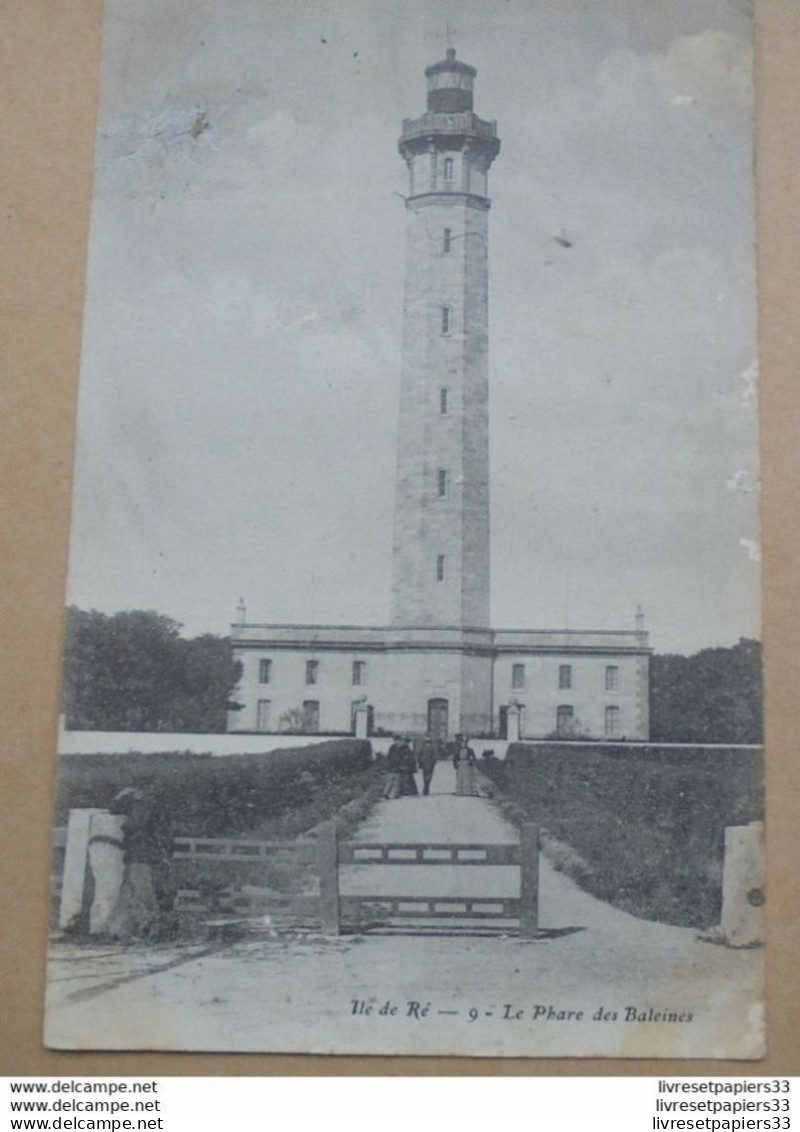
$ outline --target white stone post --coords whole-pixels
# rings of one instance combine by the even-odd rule
[[[113,915],[117,908],[124,878],[124,851],[123,816],[111,814],[104,811],[95,811],[91,821],[88,851],[89,855],[89,866],[94,884],[94,890],[89,917],[89,935],[101,935],[107,932]]]
[[[506,728],[508,742],[519,742],[520,738],[520,723],[521,711],[519,705],[514,702],[508,706],[506,716],[507,721]]]
[[[739,947],[762,943],[764,939],[764,894],[765,872],[762,822],[754,822],[744,826],[727,827],[725,831],[725,853],[724,857],[721,929],[727,943],[732,946]]]
[[[84,913],[89,897],[89,879],[94,880],[94,892],[89,913],[89,930],[91,934],[101,934],[106,928],[119,896],[123,878],[122,817],[97,809],[74,809],[69,812],[61,900],[59,914],[59,927],[65,929]]]

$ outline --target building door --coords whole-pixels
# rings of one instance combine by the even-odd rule
[[[440,741],[446,741],[448,736],[448,699],[434,698],[428,701],[428,732],[431,738]]]
[[[559,705],[557,708],[557,733],[559,737],[572,737],[574,726],[574,709],[572,705]]]
[[[319,701],[313,700],[308,700],[303,702],[303,730],[308,733],[319,733],[320,709]]]
[[[508,707],[504,705],[499,707],[499,737],[502,739],[507,739],[508,735]]]
[[[374,734],[374,706],[371,704],[367,704],[367,734],[370,735]],[[356,712],[358,708],[362,706],[362,701],[353,701],[351,705],[351,729],[355,734],[356,718]]]
[[[267,699],[259,699],[257,703],[257,718],[256,729],[260,732],[268,732],[270,729],[271,701]]]

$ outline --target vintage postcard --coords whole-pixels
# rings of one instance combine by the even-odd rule
[[[758,1058],[763,1055],[763,807],[753,166],[752,18],[748,0],[399,1],[292,4],[279,0],[107,0],[80,394],[57,799],[45,1040],[53,1048],[465,1055]]]

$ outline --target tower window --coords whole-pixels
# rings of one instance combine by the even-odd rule
[[[520,663],[512,665],[512,688],[517,689],[525,689],[525,665]]]
[[[618,666],[608,665],[605,670],[605,687],[606,691],[611,691],[619,689],[619,670]]]
[[[441,415],[447,415],[448,411],[448,390],[445,386],[440,389],[439,407]]]
[[[442,583],[445,581],[445,556],[441,554],[437,556],[436,563],[436,578],[437,582]]]
[[[441,306],[441,335],[450,335],[452,323],[452,312],[450,306]]]
[[[445,228],[443,234],[443,253],[447,254],[451,251],[452,234],[450,228]]]
[[[270,683],[271,677],[272,661],[269,659],[260,659],[259,664],[259,683],[264,684]]]
[[[454,162],[452,158],[445,158],[444,163],[444,178],[445,182],[453,180],[454,172]]]
[[[572,665],[561,665],[559,668],[559,689],[568,689],[572,687]]]
[[[356,686],[364,684],[366,681],[366,662],[362,661],[354,661],[352,665],[352,684]]]
[[[620,732],[620,708],[617,706],[607,706],[605,709],[605,737],[618,737]]]
[[[437,474],[437,493],[440,498],[446,497],[448,492],[448,474],[446,469],[438,469]]]
[[[319,669],[319,661],[315,660],[308,660],[306,663],[306,677],[305,681],[306,685],[315,685],[318,683]]]

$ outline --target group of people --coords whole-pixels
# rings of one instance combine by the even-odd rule
[[[431,783],[440,754],[439,745],[428,736],[424,739],[416,755],[410,736],[401,736],[395,738],[388,750],[386,764],[387,775],[383,796],[386,800],[411,795],[418,795],[419,791],[415,776],[418,770],[422,773],[423,795],[429,795]],[[452,761],[456,771],[456,795],[467,796],[478,796],[478,789],[476,769],[477,759],[467,735],[457,735]]]
[[[383,795],[384,799],[393,799],[406,795],[419,795],[415,775],[418,769],[423,772],[423,795],[430,794],[430,785],[438,756],[437,752],[432,741],[427,738],[416,756],[409,736],[397,736],[388,750],[386,764],[387,776]]]

